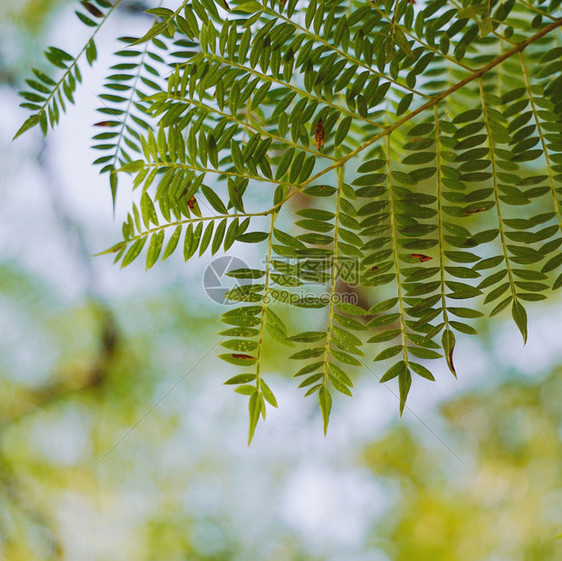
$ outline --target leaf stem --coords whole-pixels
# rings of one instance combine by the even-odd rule
[[[334,221],[334,249],[332,257],[333,261],[332,276],[331,280],[329,312],[328,325],[326,334],[324,358],[323,359],[323,386],[326,386],[327,377],[330,352],[330,344],[332,339],[333,321],[335,306],[335,297],[337,285],[338,271],[338,254],[339,256],[338,240],[340,224],[341,200],[344,181],[344,166],[338,167],[338,183],[336,203],[336,209]]]
[[[482,105],[484,121],[486,126],[492,166],[495,203],[498,217],[500,237],[510,287],[513,299],[517,301],[517,296],[507,248],[507,242],[505,234],[501,206],[501,202],[499,196],[499,190],[497,172],[496,156],[494,146],[487,108],[484,95],[483,82],[479,78],[479,87]]]
[[[403,303],[402,290],[398,252],[397,227],[395,213],[394,199],[392,182],[391,147],[390,134],[386,138],[386,156],[387,164],[388,186],[389,211],[393,251],[394,266],[396,274],[397,293],[400,317],[400,326],[402,345],[403,359],[406,366],[408,365],[407,338],[406,336],[405,317],[405,312]]]
[[[266,261],[266,271],[262,304],[262,310],[258,344],[256,370],[256,388],[258,392],[260,388],[260,375],[262,352],[266,320],[266,314],[269,295],[271,274],[271,261],[273,238],[274,225],[276,214],[272,212],[270,222],[270,227],[268,239],[268,245]]]
[[[217,220],[241,218],[263,217],[268,215],[270,211],[266,211],[258,213],[239,213],[231,215],[221,215],[191,218],[166,223],[138,233],[138,234],[122,241],[118,245],[132,243],[140,239],[168,228],[173,228],[182,225],[197,224],[195,223]],[[110,250],[112,249],[99,253],[98,255],[106,254],[112,251]]]
[[[271,260],[273,237],[274,225],[276,214],[271,214],[268,242],[266,273],[262,303],[262,308],[256,362],[256,387],[255,391],[250,398],[249,407],[250,405],[250,416],[249,437],[248,444],[252,443],[251,442],[261,413],[265,420],[265,405],[261,385],[261,366],[264,337],[271,273]]]
[[[111,166],[114,170],[117,163],[121,147],[122,142],[124,139],[127,120],[130,114],[134,99],[137,92],[137,87],[140,77],[144,61],[147,55],[150,42],[147,42],[143,51],[133,83],[130,91],[131,91],[125,111],[121,120],[120,115],[114,115],[117,119],[121,121],[121,127],[120,129],[113,159]]]
[[[549,180],[550,189],[553,201],[559,227],[562,232],[562,215],[560,209],[560,205],[557,196],[554,179],[553,172],[547,145],[541,123],[535,103],[534,97],[532,92],[532,88],[522,53],[519,53],[519,57],[526,88],[530,102],[534,118],[543,149]]]
[[[437,177],[438,222],[439,249],[440,269],[441,298],[443,319],[447,340],[451,342],[452,331],[449,322],[445,289],[445,253],[443,209],[443,191],[441,161],[439,121],[438,105],[434,105],[435,132],[435,142]],[[450,357],[448,357],[447,361],[452,372],[456,376]]]
[[[201,172],[202,173],[213,173],[219,175],[225,175],[231,177],[236,177],[254,180],[267,183],[272,183],[278,185],[286,184],[286,182],[279,181],[272,178],[270,179],[242,173],[209,168],[205,168],[185,163],[165,162],[158,162],[150,163],[143,162],[145,168],[161,168],[180,169],[184,169]]]

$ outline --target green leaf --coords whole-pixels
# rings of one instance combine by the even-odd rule
[[[397,355],[398,353],[402,352],[404,346],[400,345],[396,345],[396,346],[389,347],[380,352],[375,358],[374,361],[378,361],[387,359]]]
[[[15,140],[26,132],[40,123],[41,118],[40,114],[34,114],[29,117],[13,137],[13,140]]]
[[[210,188],[205,185],[201,185],[201,189],[204,195],[207,200],[211,205],[215,211],[222,215],[229,214],[226,208],[216,193]]]
[[[241,374],[233,377],[224,382],[225,385],[233,385],[246,384],[256,379],[256,375],[254,374]]]
[[[334,143],[337,147],[344,141],[348,134],[352,121],[352,117],[348,116],[343,119],[338,126],[335,137]]]
[[[222,342],[221,345],[230,350],[235,351],[239,353],[246,353],[250,352],[254,350],[258,347],[258,343],[255,341],[251,341],[244,339],[235,339]]]
[[[407,397],[409,393],[412,381],[411,374],[408,368],[406,368],[405,371],[401,372],[398,377],[399,384],[400,404],[400,416],[402,416],[406,403]]]
[[[234,365],[241,366],[247,366],[251,365],[255,363],[257,359],[253,356],[240,353],[235,353],[231,354],[223,354],[219,355],[219,358]]]
[[[248,1],[236,6],[235,11],[238,11],[246,13],[250,13],[261,12],[263,8],[259,2],[255,1]]]
[[[250,232],[241,235],[236,238],[238,242],[239,241],[245,243],[259,243],[265,240],[269,237],[269,234],[265,232]]]
[[[407,365],[403,360],[396,363],[387,370],[380,379],[378,383],[384,383],[391,380],[400,375],[405,373],[407,370]]]
[[[522,335],[524,344],[527,342],[527,335],[528,337],[527,328],[527,314],[525,308],[521,305],[517,299],[514,299],[512,306],[512,316],[514,320]]]
[[[413,99],[413,94],[409,94],[405,95],[400,101],[397,107],[396,111],[396,115],[399,116],[406,112],[410,105]],[[409,163],[404,161],[403,163]]]
[[[264,406],[262,397],[258,391],[254,391],[250,396],[249,403],[249,415],[250,419],[249,426],[249,432],[248,445],[251,444],[260,415]]]
[[[175,228],[173,235],[170,238],[165,249],[162,259],[163,260],[167,259],[170,255],[172,255],[176,248],[180,239],[182,231],[182,226],[180,225]]]
[[[409,367],[420,376],[431,381],[435,381],[435,379],[433,375],[427,368],[420,364],[413,362],[409,362]]]
[[[332,399],[330,394],[326,387],[322,386],[319,391],[318,396],[319,405],[322,413],[323,420],[324,434],[327,435],[327,432],[332,403]]]
[[[451,330],[447,329],[443,332],[442,339],[442,344],[447,364],[451,372],[456,378],[457,376],[456,370],[454,364],[453,358],[453,354],[456,342],[454,334]]]
[[[291,341],[298,342],[314,342],[322,340],[326,337],[326,332],[304,332],[297,335],[295,335],[289,338]]]
[[[152,236],[150,241],[148,250],[147,254],[146,269],[150,269],[156,262],[160,254],[163,244],[164,236],[164,232],[160,231]]]
[[[261,380],[260,378],[260,389],[266,401],[272,405],[272,406],[277,408],[278,404],[276,399],[273,393],[269,387],[262,378]]]

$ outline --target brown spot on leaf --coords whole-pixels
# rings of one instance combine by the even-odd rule
[[[371,271],[374,272],[379,270],[379,267],[377,266],[373,266],[372,268],[371,266]]]
[[[197,202],[195,197],[193,195],[190,200],[188,202],[188,206],[190,210],[193,210],[194,206],[195,208],[196,202]]]
[[[473,208],[465,209],[465,214],[470,215],[482,212],[486,210],[486,207],[480,207],[476,208]]]
[[[250,360],[254,360],[255,358],[255,357],[250,355],[244,354],[232,354],[233,358],[238,359]]]
[[[448,354],[448,362],[450,367],[454,374],[456,371],[454,367],[453,356],[454,348],[452,348]]]
[[[111,122],[112,121],[100,121],[102,122],[95,123],[94,126],[99,127],[105,127],[110,126]]]
[[[453,354],[455,347],[456,342],[454,334],[448,327],[447,329],[443,334],[443,348],[446,354],[446,360],[450,370],[456,379],[457,375],[455,368],[453,360]]]
[[[426,262],[432,259],[432,257],[423,254],[413,253],[408,256],[413,259],[418,259],[421,263]]]
[[[317,150],[321,149],[324,145],[325,139],[325,132],[324,125],[322,119],[320,119],[317,124],[316,126],[315,133],[315,143]]]

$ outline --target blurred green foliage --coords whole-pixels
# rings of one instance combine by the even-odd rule
[[[46,22],[53,11],[59,8],[70,0],[26,0],[15,2],[8,0],[0,0],[0,15],[4,18],[9,19],[10,23],[30,32],[38,33],[42,31]]]
[[[440,407],[448,441],[460,459],[451,454],[437,454],[434,446],[425,445],[422,436],[410,426],[396,426],[366,449],[365,460],[375,477],[382,477],[398,494],[397,500],[376,531],[377,539],[393,561],[478,561],[486,559],[508,559],[514,561],[548,561],[561,558],[562,541],[557,539],[562,521],[562,511],[560,507],[562,455],[560,428],[562,424],[562,380],[559,367],[546,377],[532,380],[514,377],[497,388],[483,390],[453,399]]]
[[[246,494],[252,492],[252,480],[234,449],[243,449],[243,425],[229,409],[236,402],[227,391],[219,411],[208,402],[223,373],[208,371],[205,379],[188,377],[163,404],[150,411],[190,357],[213,342],[214,319],[194,316],[180,289],[140,304],[135,298],[112,307],[118,319],[118,343],[101,382],[90,387],[87,375],[95,359],[101,312],[96,305],[81,304],[62,311],[44,289],[41,298],[11,296],[12,308],[25,315],[31,308],[39,331],[57,351],[53,371],[41,384],[18,382],[18,374],[3,367],[0,372],[1,452],[0,546],[7,561],[65,559],[99,541],[99,556],[113,550],[116,559],[215,561],[246,559],[285,560],[333,559],[310,548],[303,536],[284,524],[280,505],[263,496],[262,544],[256,548],[251,527],[241,531],[235,523]],[[368,559],[384,552],[390,561],[477,561],[490,559],[552,561],[562,552],[559,538],[562,451],[560,440],[562,384],[559,369],[535,379],[512,377],[508,383],[453,398],[440,406],[440,434],[453,455],[414,420],[391,424],[380,438],[356,449],[358,471],[366,466],[384,490],[387,507],[370,519],[371,532],[361,549]],[[208,436],[234,420],[240,425],[239,438],[230,451],[217,452]],[[277,468],[259,463],[272,490],[297,467],[279,457]],[[206,415],[210,433],[201,430],[190,411]],[[241,486],[238,490],[217,483],[234,473]],[[0,283],[5,288],[15,274],[6,267],[0,269]],[[37,286],[29,275],[21,276],[17,286]],[[100,536],[90,537],[82,526],[92,526]],[[185,500],[194,494],[203,493],[199,500]],[[149,410],[149,416],[128,434]],[[258,445],[257,458],[266,450]],[[174,357],[171,349],[184,349]]]

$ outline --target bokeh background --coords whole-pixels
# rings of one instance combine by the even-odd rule
[[[328,437],[324,438],[315,399],[306,400],[282,371],[284,349],[272,347],[267,358],[269,379],[281,405],[259,427],[252,446],[247,448],[247,402],[221,383],[236,373],[217,359],[221,307],[206,297],[201,281],[208,259],[187,264],[175,257],[145,273],[141,261],[121,271],[109,258],[92,256],[119,240],[121,219],[128,208],[130,193],[121,188],[114,217],[107,182],[90,164],[96,156],[89,147],[101,83],[120,34],[137,35],[149,25],[140,2],[125,2],[100,35],[98,65],[86,74],[84,84],[59,128],[44,141],[36,130],[13,143],[11,139],[26,115],[18,106],[17,91],[29,67],[41,65],[41,50],[50,43],[76,53],[85,37],[68,0],[0,0],[0,560],[144,561],[552,561],[562,558],[562,453],[561,302],[530,307],[530,340],[524,349],[515,326],[506,315],[480,325],[480,337],[460,338],[456,358],[458,381],[444,368],[437,370],[437,384],[415,383],[405,415],[400,421],[395,388],[382,386],[368,370],[357,380],[354,399],[336,399]],[[300,314],[294,311],[283,319],[297,328]]]

